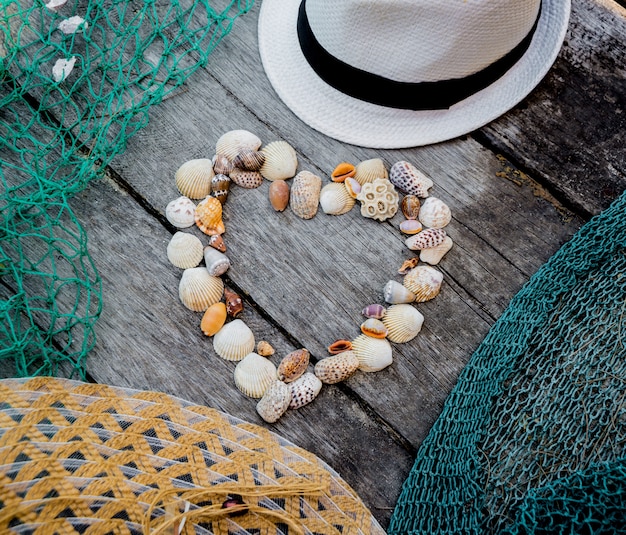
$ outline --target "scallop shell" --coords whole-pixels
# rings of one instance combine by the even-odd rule
[[[385,178],[380,178],[370,182],[363,184],[360,192],[356,197],[361,203],[361,214],[365,217],[372,218],[380,221],[384,221],[394,216],[398,209],[398,204],[399,196],[391,182]]]
[[[263,177],[271,181],[276,180],[285,180],[293,177],[296,173],[298,163],[296,151],[290,144],[281,140],[267,144],[261,151],[265,154],[265,161],[260,170]]]
[[[428,228],[406,239],[405,243],[408,248],[412,250],[422,250],[435,247],[442,243],[447,235],[444,229]]]
[[[275,352],[274,348],[272,347],[270,343],[264,340],[262,340],[258,342],[256,352],[260,355],[266,357],[272,356]]]
[[[166,207],[165,213],[168,220],[175,228],[186,228],[192,226],[195,221],[195,213],[196,205],[187,196],[182,196],[170,202]]]
[[[240,319],[235,319],[229,323],[226,323],[215,335],[213,339],[213,346],[216,353],[222,358],[229,361],[238,361],[254,351],[255,343],[254,335],[250,328]]]
[[[320,379],[310,372],[307,372],[297,379],[288,385],[290,387],[292,398],[288,409],[298,409],[314,400],[321,390],[322,386]]]
[[[336,166],[331,175],[331,181],[340,183],[343,182],[348,178],[354,177],[356,170],[355,166],[353,164],[346,162],[342,162]]]
[[[269,199],[271,204],[275,211],[284,211],[289,203],[290,190],[288,183],[284,180],[274,180],[269,187]]]
[[[237,364],[234,371],[234,378],[235,384],[240,391],[247,396],[254,398],[262,398],[265,393],[268,389],[276,380],[276,367],[271,361],[251,351],[241,360]]]
[[[441,229],[448,225],[451,220],[451,210],[444,202],[437,198],[433,197],[430,197],[424,201],[419,211],[419,219],[424,226],[434,228]]]
[[[382,320],[388,331],[387,338],[390,341],[396,343],[406,343],[415,337],[421,330],[424,320],[424,316],[415,307],[408,304],[397,304],[389,307],[386,315]]]
[[[357,201],[350,195],[343,184],[338,182],[331,182],[323,187],[320,193],[320,198],[319,202],[323,212],[330,215],[341,215],[350,211]]]
[[[412,220],[417,219],[419,214],[420,208],[420,202],[418,197],[414,195],[405,195],[401,202],[401,209],[406,219]]]
[[[286,383],[292,382],[305,373],[309,363],[310,357],[309,351],[305,349],[299,349],[291,352],[282,359],[278,367],[277,374],[278,379]]]
[[[400,190],[407,194],[416,196],[422,198],[428,197],[428,189],[433,186],[433,181],[411,164],[405,161],[397,161],[391,168],[389,174],[390,181]]]
[[[230,268],[230,260],[225,254],[210,246],[205,246],[203,253],[206,268],[209,273],[214,276],[219,276],[225,273]]]
[[[314,371],[315,375],[325,384],[335,384],[345,380],[352,376],[357,370],[360,363],[354,351],[345,351],[335,355],[321,359],[316,363]]]
[[[344,186],[351,197],[355,199],[362,189],[361,184],[351,177],[348,177],[344,182]]]
[[[234,318],[242,312],[244,307],[243,302],[240,296],[235,292],[225,287],[224,292],[225,301],[228,315]]]
[[[212,159],[213,169],[215,174],[229,175],[233,168],[232,162],[225,156],[220,154],[216,154]]]
[[[386,309],[383,305],[377,304],[371,304],[362,309],[362,313],[365,317],[369,318],[382,319],[385,315]]]
[[[217,250],[221,252],[226,252],[226,245],[224,241],[222,236],[218,234],[215,234],[210,236],[208,242],[209,246],[210,246]]]
[[[392,348],[389,342],[385,339],[378,339],[362,334],[353,340],[353,350],[359,362],[359,370],[366,372],[373,372],[380,371],[393,363],[392,352]]]
[[[200,325],[202,332],[207,336],[213,336],[222,328],[225,323],[227,316],[226,307],[223,302],[217,302],[207,308],[202,318]]]
[[[259,151],[244,149],[234,158],[232,162],[234,167],[250,171],[259,171],[261,168],[265,160],[265,153]]]
[[[225,227],[222,218],[222,205],[220,201],[214,197],[208,196],[196,206],[195,213],[195,222],[202,232],[209,235],[220,234],[225,233]]]
[[[263,182],[263,177],[259,171],[252,171],[240,169],[236,167],[231,171],[230,176],[232,182],[243,188],[252,189],[258,188]]]
[[[328,352],[332,355],[334,355],[342,352],[347,351],[352,349],[352,345],[351,341],[342,339],[334,342],[328,347]]]
[[[174,266],[184,269],[196,267],[202,259],[203,251],[202,243],[199,238],[194,235],[184,232],[178,231],[172,237],[167,247],[167,256],[169,260]]]
[[[291,401],[291,390],[289,386],[280,381],[274,381],[267,389],[262,397],[256,406],[257,412],[263,420],[269,423],[275,423],[287,410]]]
[[[291,189],[290,196],[290,206],[293,212],[299,217],[306,220],[314,217],[317,212],[321,188],[321,178],[308,171],[301,171],[294,179]]]
[[[222,280],[218,277],[211,276],[204,267],[195,267],[184,270],[179,285],[179,297],[181,301],[188,309],[198,312],[204,312],[207,308],[221,299],[223,293],[224,287]]]
[[[182,195],[192,199],[204,199],[211,191],[211,181],[214,175],[212,163],[211,159],[192,159],[182,164],[175,173],[175,184]]]
[[[407,303],[415,301],[416,295],[404,286],[396,281],[391,280],[386,283],[383,292],[384,296],[384,300],[388,303],[392,304]]]
[[[415,219],[408,219],[402,222],[401,222],[399,226],[399,230],[405,234],[412,235],[416,234],[422,231],[423,229],[421,222]]]
[[[421,265],[414,268],[405,275],[404,280],[404,286],[414,293],[416,297],[415,301],[420,302],[424,302],[432,299],[438,295],[442,284],[443,276],[441,272],[430,266],[425,266]]]
[[[376,179],[383,178],[388,178],[388,173],[384,163],[381,159],[377,158],[361,161],[355,168],[354,178],[359,184],[363,185],[367,183],[372,182]]]
[[[222,135],[216,142],[216,153],[225,156],[231,161],[242,151],[247,149],[256,151],[262,144],[261,140],[254,134],[246,130],[232,130]]]
[[[453,243],[452,239],[448,236],[446,236],[443,242],[436,246],[428,249],[421,250],[419,258],[421,261],[431,265],[436,265],[443,257],[452,247]]]
[[[374,318],[369,318],[361,324],[361,332],[366,335],[375,338],[385,338],[387,335],[387,329],[382,321],[378,319]]]

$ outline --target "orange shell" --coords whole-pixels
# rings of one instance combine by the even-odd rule
[[[386,327],[383,322],[377,319],[373,318],[369,318],[364,322],[362,323],[361,328],[362,333],[373,338],[381,339],[386,337],[388,332]]]
[[[354,177],[356,170],[355,165],[345,162],[341,162],[343,163],[338,164],[331,174],[331,180],[335,182],[344,182],[346,178],[350,177]]]
[[[310,358],[310,352],[306,349],[298,349],[285,356],[280,363],[277,370],[277,375],[278,379],[286,383],[292,382],[304,374],[308,366]]]
[[[334,342],[328,347],[328,352],[332,355],[334,355],[342,352],[347,351],[352,349],[352,345],[351,341],[342,339]]]
[[[218,302],[208,307],[203,316],[200,325],[201,329],[206,336],[212,336],[220,330],[224,324],[226,319],[226,305],[222,302]]]
[[[222,218],[222,203],[215,197],[208,196],[196,206],[195,213],[195,222],[202,232],[208,235],[224,234],[225,228]]]

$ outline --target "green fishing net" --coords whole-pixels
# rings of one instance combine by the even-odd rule
[[[544,534],[617,533],[626,531],[626,192],[608,210],[592,219],[537,272],[512,301],[466,365],[441,414],[419,450],[415,464],[402,489],[389,529],[392,534],[442,534],[477,533]]]
[[[0,370],[1,376],[63,375],[85,377],[85,357],[94,343],[94,324],[100,314],[102,301],[101,281],[88,250],[86,233],[72,211],[69,200],[92,180],[103,175],[106,165],[125,148],[128,139],[148,122],[148,110],[178,89],[195,70],[206,65],[211,51],[231,29],[236,18],[250,9],[253,0],[237,0],[208,3],[204,0],[123,1],[3,0],[0,4]]]

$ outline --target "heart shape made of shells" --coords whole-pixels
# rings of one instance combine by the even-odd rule
[[[234,372],[234,384],[246,396],[258,399],[257,412],[268,423],[276,422],[288,409],[298,409],[314,400],[324,384],[333,384],[346,380],[358,371],[377,372],[393,364],[392,343],[404,343],[413,339],[421,330],[425,318],[411,303],[425,302],[438,296],[444,275],[434,267],[452,247],[452,241],[444,229],[452,219],[450,209],[443,201],[428,194],[434,182],[409,162],[399,160],[387,171],[383,160],[376,158],[354,164],[340,162],[330,175],[330,182],[322,187],[322,178],[304,169],[297,173],[298,161],[294,148],[286,141],[274,141],[262,147],[262,141],[248,130],[232,130],[222,135],[216,143],[213,159],[195,159],[183,163],[175,174],[175,182],[181,196],[167,204],[166,217],[175,228],[182,229],[196,225],[209,238],[206,247],[194,233],[176,231],[167,247],[167,257],[173,265],[184,270],[179,285],[179,297],[184,306],[195,312],[204,312],[199,326],[205,335],[212,337],[215,353],[225,360],[237,362]],[[220,277],[230,268],[222,233],[226,232],[221,212],[232,183],[243,188],[258,188],[264,180],[270,180],[269,201],[277,213],[289,207],[299,218],[312,219],[320,208],[327,215],[347,214],[359,200],[362,216],[384,222],[401,210],[406,219],[398,227],[406,236],[406,246],[419,254],[403,263],[398,272],[404,276],[403,284],[390,279],[382,289],[387,307],[380,304],[366,305],[362,312],[366,318],[361,327],[362,333],[353,340],[337,340],[328,347],[330,356],[317,360],[313,372],[307,372],[311,353],[303,347],[283,357],[277,367],[270,359],[275,351],[267,341],[255,342],[254,332],[237,316],[243,311],[242,298],[226,287]],[[400,202],[399,190],[404,196]],[[291,186],[286,181],[293,178]]]

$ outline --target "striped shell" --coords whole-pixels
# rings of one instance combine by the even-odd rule
[[[222,205],[220,201],[214,197],[208,196],[196,206],[195,213],[195,222],[202,232],[209,235],[222,234],[225,232],[225,228],[222,218]]]
[[[403,161],[397,161],[391,168],[389,174],[390,181],[400,190],[407,194],[416,196],[422,198],[428,197],[428,189],[433,186],[433,181],[409,162]]]
[[[431,265],[436,265],[443,257],[452,247],[453,243],[452,239],[448,236],[446,236],[443,242],[436,246],[431,248],[425,249],[420,252],[419,258],[421,261]]]
[[[372,218],[379,221],[384,221],[394,216],[398,209],[398,204],[399,196],[391,182],[385,178],[380,178],[371,182],[365,183],[356,198],[361,202],[361,214],[365,217]]]
[[[347,191],[343,183],[337,182],[331,182],[323,187],[320,193],[320,206],[323,212],[330,215],[341,215],[350,211],[357,201]]]
[[[230,268],[230,260],[225,254],[210,246],[205,246],[203,253],[206,268],[209,273],[214,276],[219,276],[225,273]]]
[[[234,167],[250,171],[259,171],[261,168],[265,160],[265,153],[258,151],[248,149],[244,149],[238,153],[232,162]]]
[[[298,409],[309,403],[315,399],[321,390],[322,386],[320,379],[310,372],[307,372],[297,379],[288,385],[290,387],[292,398],[288,409]]]
[[[291,352],[282,359],[278,367],[277,376],[279,380],[284,382],[289,383],[295,380],[305,373],[309,363],[310,355],[309,351],[305,349],[299,349]]]
[[[346,162],[342,162],[336,166],[331,175],[331,180],[334,182],[340,183],[344,182],[348,178],[353,177],[356,173],[356,169],[354,165],[350,163]]]
[[[227,315],[226,310],[226,305],[222,302],[217,302],[207,308],[202,318],[200,325],[202,332],[207,336],[213,336],[222,328],[226,320]]]
[[[447,235],[444,229],[431,228],[427,228],[412,236],[406,239],[405,243],[408,248],[412,250],[423,250],[438,246],[444,241]]]
[[[215,174],[220,174],[229,175],[233,168],[232,162],[224,155],[216,154],[212,159],[213,169]]]
[[[261,399],[256,406],[257,413],[268,423],[275,423],[287,410],[291,401],[291,390],[289,386],[280,381],[274,381],[267,389]]]
[[[172,201],[166,206],[165,215],[169,222],[176,228],[186,228],[192,226],[195,221],[195,213],[196,205],[187,196],[182,196]]]
[[[416,302],[424,302],[432,299],[439,294],[444,275],[441,272],[430,266],[421,265],[414,268],[404,276],[404,286],[414,293]]]
[[[193,311],[200,312],[204,312],[207,308],[221,299],[224,287],[222,280],[218,277],[211,276],[204,267],[195,267],[184,270],[179,285],[179,297],[184,306]]]
[[[293,177],[296,173],[298,162],[296,153],[294,149],[289,143],[280,140],[267,144],[261,151],[265,156],[265,161],[260,171],[263,177],[271,181],[278,180],[285,180]]]
[[[405,195],[401,202],[401,209],[406,219],[412,220],[413,219],[417,219],[419,214],[420,208],[420,202],[418,197],[414,195]]]
[[[230,178],[232,182],[241,187],[248,189],[253,189],[257,188],[261,185],[263,181],[263,177],[259,171],[254,171],[246,170],[235,167],[230,174]]]
[[[289,184],[284,180],[276,180],[270,183],[268,195],[270,202],[275,211],[284,211],[289,203],[290,191]]]
[[[192,199],[204,199],[211,191],[211,181],[214,175],[212,163],[211,159],[193,159],[182,164],[175,173],[175,184],[182,195]]]
[[[444,202],[437,198],[433,197],[430,197],[424,201],[419,211],[419,219],[424,226],[434,228],[441,229],[448,225],[451,220],[451,210]]]
[[[178,231],[172,237],[167,246],[167,256],[170,262],[175,266],[182,269],[186,269],[196,267],[202,259],[203,251],[202,243],[197,236],[184,232]]]
[[[363,185],[367,183],[372,182],[376,179],[381,178],[388,178],[388,173],[383,161],[379,158],[375,158],[360,162],[355,169],[354,179],[360,184]]]
[[[215,335],[213,339],[213,346],[216,353],[222,358],[229,361],[238,361],[254,351],[255,343],[254,335],[250,328],[240,319],[235,319],[229,323],[226,323]]]
[[[393,280],[389,280],[386,284],[383,290],[384,298],[386,302],[391,304],[408,303],[415,301],[416,295],[403,285]]]
[[[378,304],[371,304],[362,309],[362,313],[365,317],[370,318],[381,319],[385,316],[386,312],[386,308],[382,305]]]
[[[241,360],[237,364],[234,371],[234,379],[236,387],[245,395],[254,398],[262,398],[265,393],[268,389],[276,380],[276,367],[271,361],[251,351]]]
[[[345,351],[335,355],[321,359],[316,363],[314,371],[315,375],[325,384],[335,384],[345,380],[352,376],[357,370],[359,366],[359,361],[354,351]]]
[[[393,363],[392,352],[392,348],[389,342],[385,339],[378,339],[362,334],[353,340],[353,350],[359,362],[359,370],[366,372],[373,372],[380,371]]]
[[[381,320],[374,318],[369,318],[361,324],[360,328],[362,333],[368,336],[375,338],[385,338],[387,335],[387,328]]]
[[[306,220],[313,218],[317,212],[321,187],[321,178],[308,171],[301,171],[294,179],[291,189],[290,196],[290,206],[293,212],[299,217]]]
[[[256,151],[262,144],[261,140],[254,134],[246,130],[232,130],[222,135],[216,142],[216,154],[226,156],[231,162],[242,150],[252,150]]]
[[[399,304],[390,306],[385,317],[382,320],[388,330],[387,339],[392,342],[397,343],[406,343],[415,337],[421,330],[424,320],[424,316],[415,307],[408,304]]]

